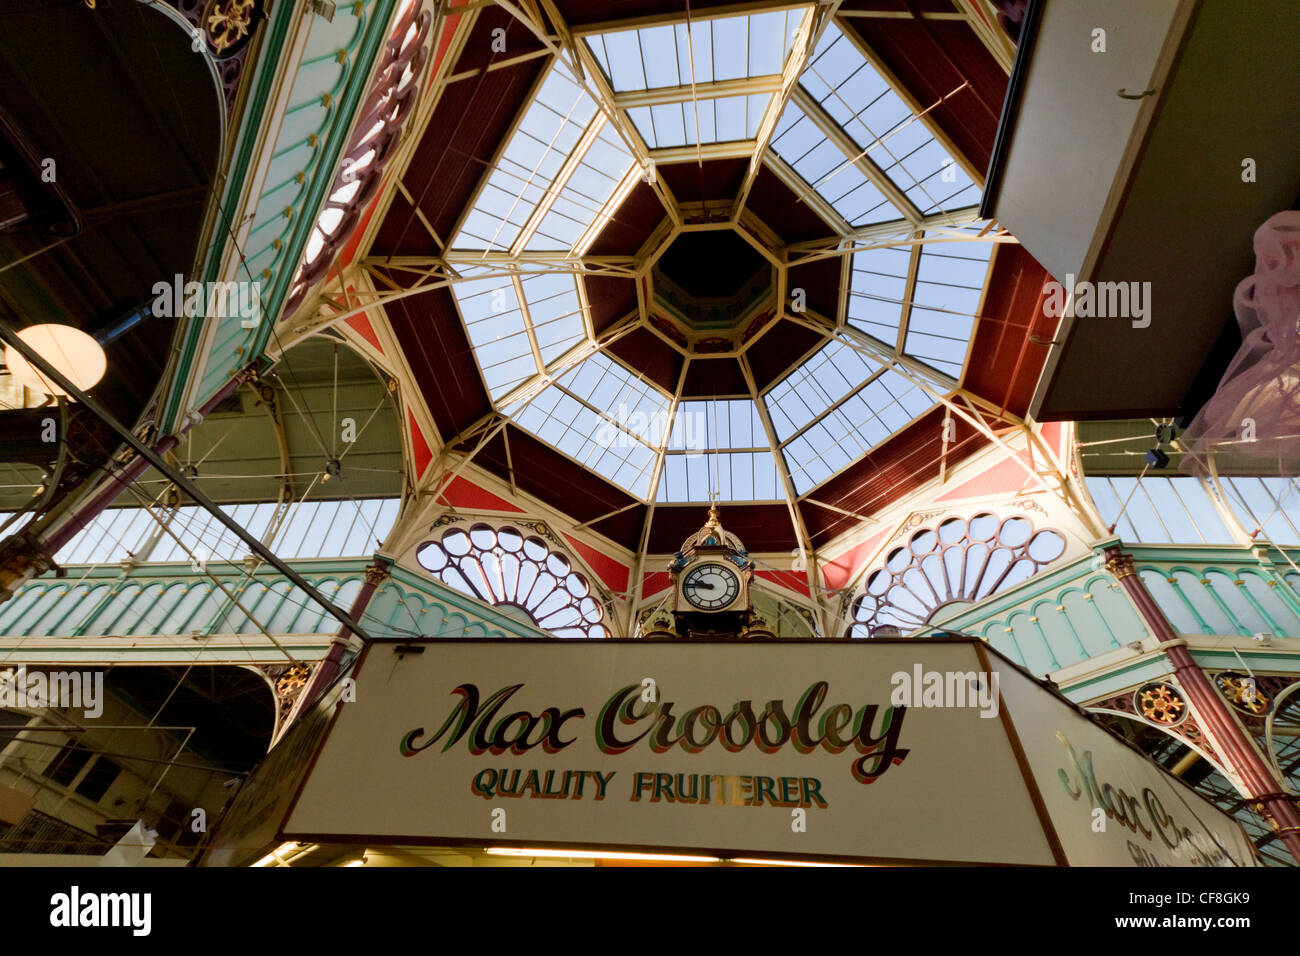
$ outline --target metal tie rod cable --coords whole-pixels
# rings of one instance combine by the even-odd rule
[[[256,554],[286,577],[350,631],[365,640],[371,639],[362,627],[346,612],[334,604],[318,591],[303,577],[229,516],[191,481],[180,474],[106,410],[75,386],[41,356],[5,322],[0,321],[0,339],[12,346],[49,380],[57,385],[113,430],[124,441],[199,505],[212,514]]]

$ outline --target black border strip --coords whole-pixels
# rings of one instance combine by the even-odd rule
[[[1046,0],[1029,0],[1021,30],[996,133],[979,208],[980,219],[994,218],[992,208],[999,192],[1021,99],[1030,61],[1035,53],[1038,30]]]

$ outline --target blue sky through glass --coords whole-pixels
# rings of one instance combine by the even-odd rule
[[[800,8],[737,17],[707,19],[592,35],[584,40],[616,93],[683,86],[696,84],[780,74],[805,10]]]
[[[607,355],[598,352],[585,359],[526,404],[505,409],[517,425],[639,498],[646,498],[658,448],[667,427],[668,398]]]

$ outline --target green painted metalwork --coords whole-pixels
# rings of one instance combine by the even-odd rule
[[[1300,576],[1289,570],[1291,562],[1300,558],[1300,549],[1280,549],[1268,544],[1253,549],[1214,547],[1173,547],[1139,546],[1131,548],[1137,571],[1175,628],[1184,633],[1248,635],[1265,632],[1281,637],[1300,637],[1300,595],[1296,590]]]
[[[1123,590],[1099,565],[1098,555],[1086,555],[937,621],[944,628],[977,634],[1035,674],[1051,673],[1143,639],[1149,632]],[[1289,560],[1300,558],[1300,550],[1283,552],[1270,546],[1260,548],[1144,545],[1125,548],[1135,558],[1135,569],[1177,631],[1189,635],[1249,636],[1264,630],[1280,638],[1300,636],[1300,575],[1290,570]],[[1096,687],[1111,687],[1116,672],[1071,686],[1071,696],[1095,696]],[[1296,669],[1296,658],[1281,655],[1279,667]]]
[[[310,16],[310,34],[293,75],[290,102],[282,118],[266,116],[272,93],[284,77],[283,56],[292,23],[304,22],[295,3],[276,4],[264,36],[256,70],[218,209],[218,220],[202,273],[203,282],[225,279],[259,282],[262,319],[250,329],[239,315],[192,320],[186,332],[175,379],[161,419],[164,432],[174,431],[183,410],[178,405],[190,379],[199,377],[190,402],[196,408],[221,389],[233,374],[264,354],[277,317],[349,135],[352,115],[360,103],[397,0],[361,0],[339,6],[332,21]],[[244,248],[233,253],[244,262],[235,276],[219,276],[222,262],[228,260],[245,181],[269,120],[281,119],[264,188],[255,206]]]
[[[1167,679],[1172,667],[1164,654],[1153,654],[1140,658],[1133,658],[1107,668],[1094,675],[1073,682],[1062,690],[1064,695],[1077,702],[1102,700],[1133,687],[1154,680]]]
[[[961,607],[959,612],[938,618],[935,626],[978,634],[1007,656],[1036,674],[1045,674],[1094,657],[1145,637],[1148,632],[1120,587],[1107,573],[1097,570],[1096,556],[1085,555],[975,604]]]
[[[215,586],[207,575],[186,564],[144,565],[124,570],[118,566],[69,567],[70,579],[43,578],[34,580],[0,608],[0,636],[86,638],[87,648],[103,636],[210,635],[262,635],[262,627],[275,636],[290,634],[333,634],[338,630],[326,612],[273,569],[246,573],[241,564],[209,563],[208,570],[234,598]],[[361,622],[381,636],[442,637],[547,637],[540,629],[482,604],[432,579],[397,568],[379,587]],[[348,606],[362,587],[368,559],[322,559],[293,562],[293,566],[315,587],[336,603]]]

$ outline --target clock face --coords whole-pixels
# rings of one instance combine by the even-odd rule
[[[721,564],[708,563],[699,565],[688,572],[682,583],[682,594],[691,605],[702,610],[711,611],[723,609],[735,601],[740,591],[740,580],[736,572]]]

